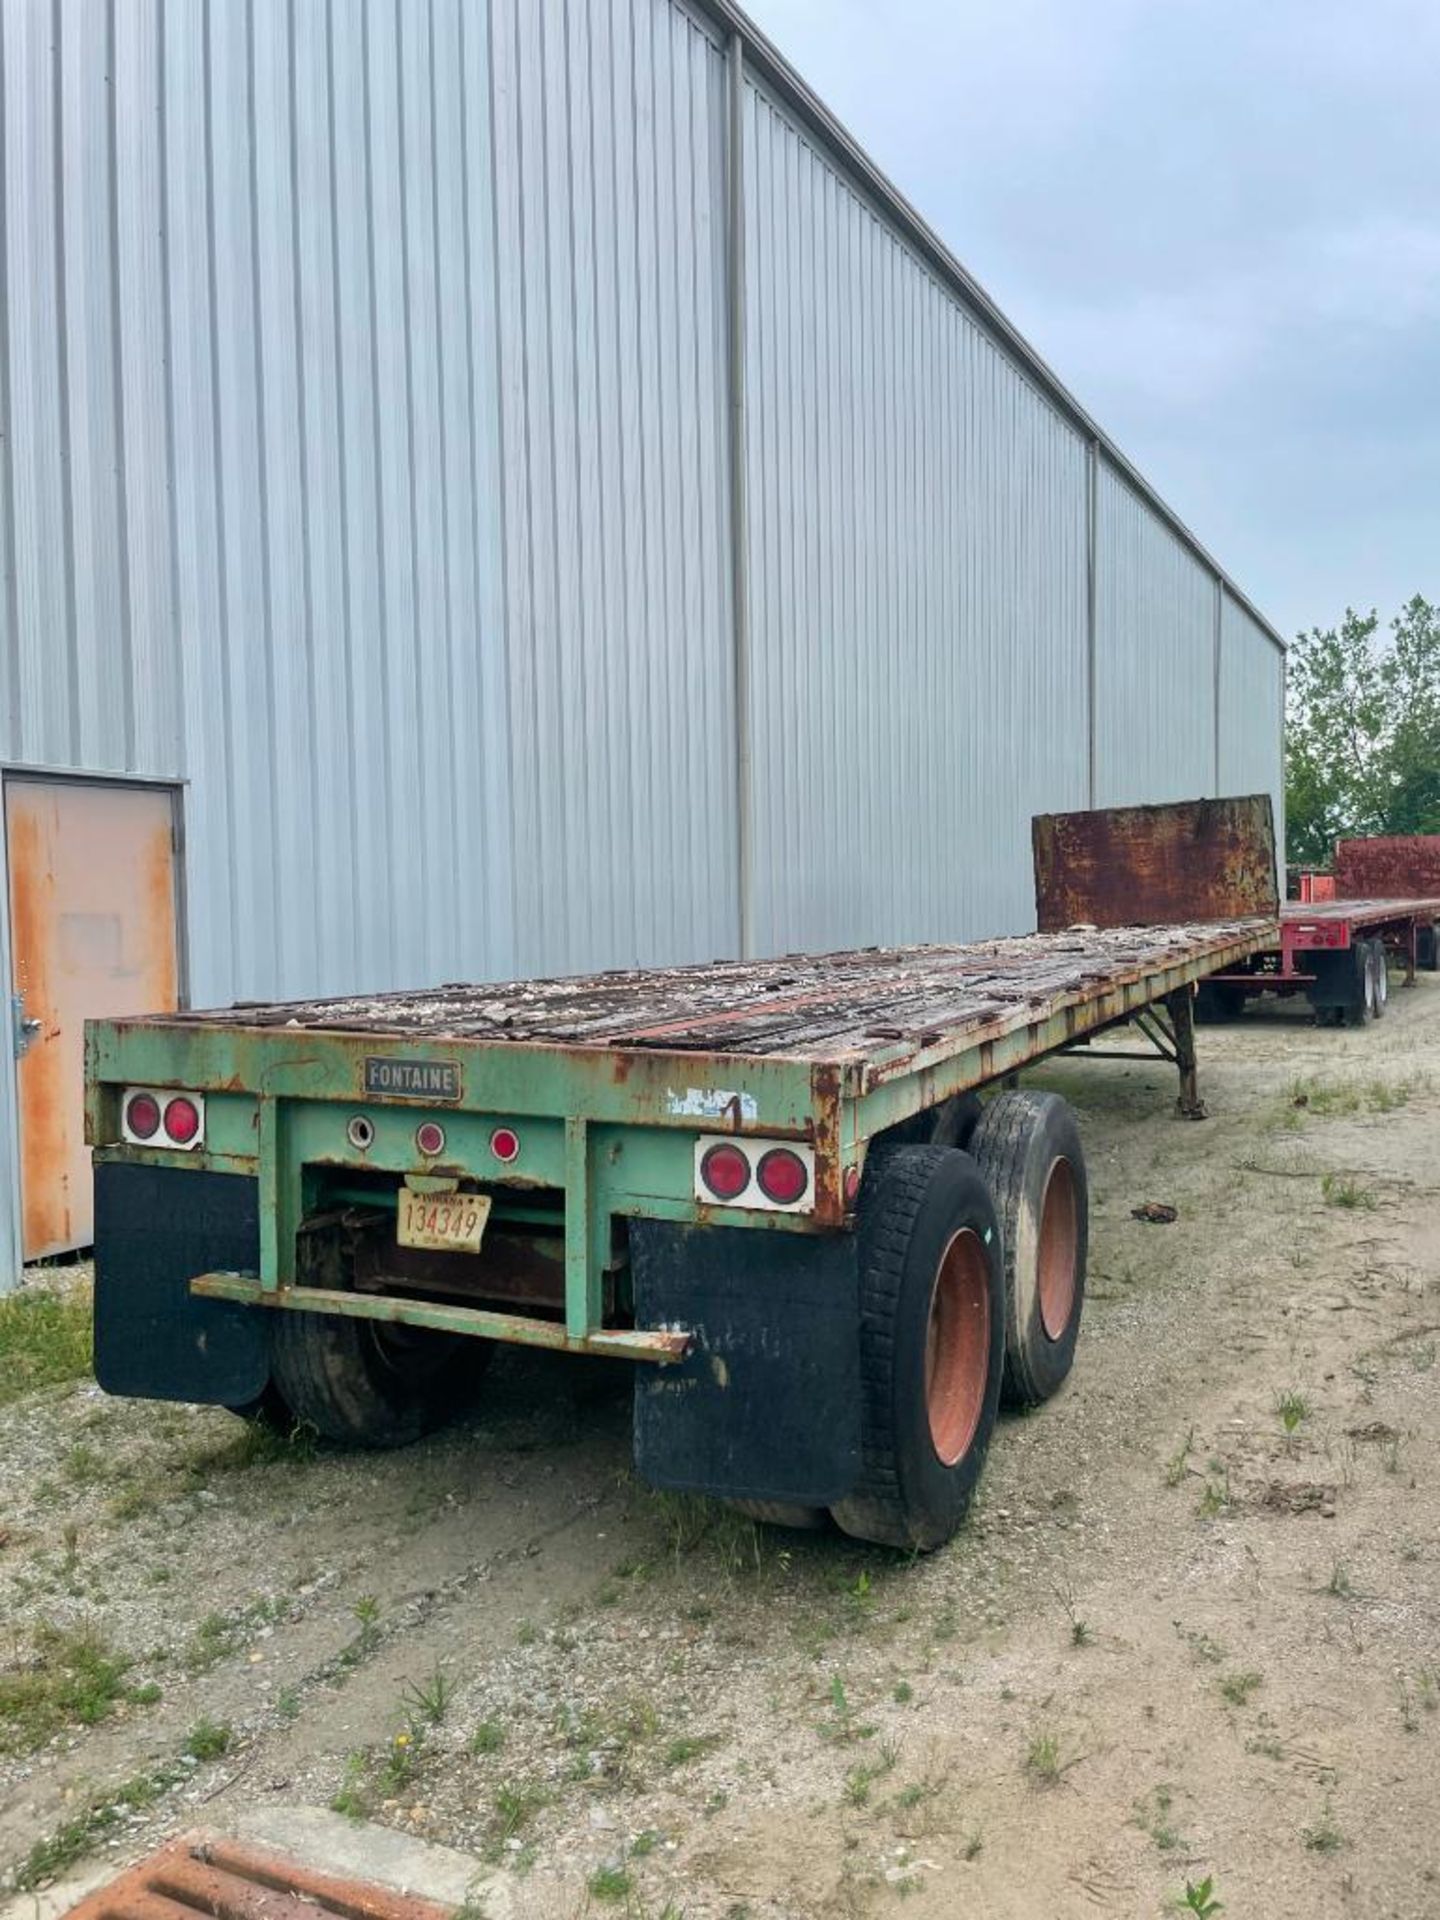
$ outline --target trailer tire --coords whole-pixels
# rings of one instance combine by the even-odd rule
[[[395,1325],[332,1314],[276,1309],[271,1326],[271,1360],[275,1388],[300,1424],[312,1427],[320,1437],[345,1445],[378,1450],[407,1446],[450,1420],[463,1406],[492,1350],[490,1343],[464,1335]]]
[[[726,1503],[732,1510],[759,1524],[808,1531],[822,1530],[830,1523],[828,1509],[791,1502],[738,1498],[728,1498]]]
[[[1440,941],[1435,924],[1431,922],[1418,925],[1416,929],[1416,963],[1418,969],[1432,972],[1440,970]]]
[[[1373,962],[1368,941],[1356,940],[1341,957],[1340,963],[1348,975],[1348,995],[1341,1009],[1341,1018],[1345,1026],[1357,1028],[1369,1023],[1374,1017],[1375,988]]]
[[[1004,1253],[1006,1338],[1002,1398],[1010,1406],[1034,1407],[1055,1394],[1071,1370],[1083,1309],[1088,1241],[1088,1183],[1083,1150],[1073,1109],[1057,1094],[1025,1090],[1004,1092],[990,1102],[972,1139],[972,1151],[989,1187],[999,1218]]]
[[[1389,985],[1388,974],[1388,955],[1383,939],[1377,936],[1370,941],[1373,964],[1373,1018],[1383,1018],[1387,1010]]]
[[[900,1548],[928,1550],[942,1545],[960,1526],[981,1471],[998,1410],[1004,1351],[1004,1278],[1000,1228],[985,1180],[971,1155],[950,1147],[904,1146],[871,1153],[860,1200],[861,1471],[853,1493],[831,1509],[838,1526],[855,1537]]]

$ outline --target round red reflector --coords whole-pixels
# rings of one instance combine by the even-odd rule
[[[443,1151],[446,1137],[443,1128],[436,1122],[423,1122],[417,1129],[415,1138],[419,1151],[426,1156],[436,1156]]]
[[[192,1101],[180,1095],[166,1104],[164,1115],[165,1130],[172,1141],[181,1144],[189,1144],[197,1135],[200,1123],[198,1109]]]
[[[148,1094],[142,1093],[131,1096],[126,1105],[125,1120],[128,1130],[139,1139],[149,1139],[158,1131],[161,1117],[159,1105],[155,1098]]]
[[[844,1200],[847,1206],[853,1206],[857,1201],[860,1188],[860,1170],[858,1166],[852,1165],[845,1169],[843,1181]]]
[[[775,1148],[764,1154],[757,1167],[757,1178],[764,1195],[774,1203],[782,1205],[794,1204],[802,1198],[808,1187],[809,1175],[804,1160],[789,1148]]]
[[[502,1127],[495,1130],[492,1134],[490,1143],[492,1152],[497,1159],[506,1164],[514,1161],[519,1155],[520,1143],[517,1134],[511,1129]]]
[[[737,1147],[724,1143],[711,1146],[702,1157],[700,1171],[702,1183],[720,1201],[734,1201],[750,1183],[750,1164],[744,1153]]]

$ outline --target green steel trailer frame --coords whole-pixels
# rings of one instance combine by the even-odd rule
[[[873,1371],[877,1234],[903,1266],[932,1212],[950,1234],[918,1279],[891,1274],[892,1290],[928,1290],[915,1350],[929,1403],[943,1398],[953,1348],[952,1426],[972,1480],[1004,1378],[1024,1399],[1045,1397],[1060,1341],[1067,1371],[1083,1295],[1084,1161],[1061,1101],[1013,1090],[1020,1069],[1135,1020],[1180,1073],[1181,1111],[1198,1112],[1192,1016],[1195,983],[1274,944],[1274,910],[1225,920],[1057,930],[964,946],[885,949],[96,1022],[87,1027],[87,1122],[97,1180],[97,1376],[111,1390],[259,1409],[281,1388],[286,1411],[357,1442],[413,1437],[431,1410],[404,1405],[396,1384],[416,1352],[415,1402],[474,1338],[637,1362],[635,1450],[648,1478],[745,1500],[772,1518],[834,1510],[853,1533],[929,1546],[953,1529],[964,1499],[895,1496],[893,1462],[877,1468]],[[1059,1284],[1071,1327],[1016,1326],[1013,1295]],[[359,1352],[357,1323],[370,1327],[364,1406],[324,1371]],[[427,1215],[474,1233],[461,1252],[425,1239]],[[982,1324],[1001,1346],[962,1367]],[[1177,810],[1149,809],[1168,833]]]

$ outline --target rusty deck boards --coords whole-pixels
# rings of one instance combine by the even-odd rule
[[[1274,918],[1248,918],[1221,922],[1107,929],[1087,927],[959,945],[873,949],[496,984],[450,985],[432,990],[156,1016],[153,1024],[258,1030],[295,1029],[342,1034],[614,1050],[653,1050],[843,1063],[906,1047],[927,1050],[970,1046],[978,1032],[1004,1033],[1186,967],[1193,975],[1222,969],[1276,942]]]

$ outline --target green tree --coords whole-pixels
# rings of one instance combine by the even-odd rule
[[[1348,608],[1340,627],[1299,635],[1288,656],[1286,754],[1287,855],[1292,864],[1328,865],[1337,837],[1440,832],[1440,609],[1416,595],[1382,633],[1376,612],[1361,616]]]

